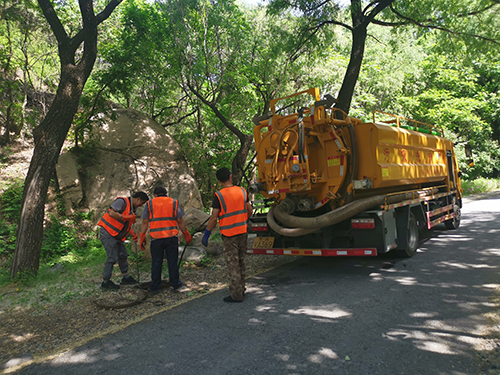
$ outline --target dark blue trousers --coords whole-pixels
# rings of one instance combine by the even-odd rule
[[[152,260],[151,273],[151,277],[152,281],[150,285],[150,290],[155,291],[160,288],[162,277],[162,268],[164,256],[166,255],[169,273],[169,281],[171,286],[175,289],[179,288],[183,283],[179,280],[178,259],[178,237],[171,237],[166,238],[156,239],[152,240],[150,248]]]

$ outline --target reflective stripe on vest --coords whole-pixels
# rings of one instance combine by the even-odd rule
[[[99,226],[103,227],[111,236],[117,236],[121,232],[125,225],[129,225],[127,221],[117,220],[110,216],[109,214],[111,207],[110,207],[98,223],[98,227]],[[122,214],[129,214],[129,215],[133,214],[133,206],[130,198],[119,197],[116,199],[123,199],[125,202],[125,208]],[[126,236],[121,239],[124,241]]]
[[[215,193],[219,200],[221,206],[221,210],[218,217],[219,219],[219,227],[221,234],[228,237],[237,235],[247,233],[247,210],[246,208],[247,194],[244,188],[237,186],[234,186],[225,188]]]
[[[155,239],[172,237],[178,234],[177,223],[177,219],[178,201],[169,197],[163,196],[156,197],[149,201],[147,203],[149,211],[150,231],[151,237]]]

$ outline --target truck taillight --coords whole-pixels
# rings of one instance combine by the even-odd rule
[[[268,228],[267,223],[252,223],[252,227],[253,231],[268,231]]]
[[[374,219],[352,219],[351,222],[351,227],[354,229],[374,229],[375,227],[375,223]]]

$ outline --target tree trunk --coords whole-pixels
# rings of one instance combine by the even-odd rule
[[[37,275],[43,236],[44,210],[49,183],[51,178],[63,144],[77,110],[82,91],[88,75],[73,66],[67,66],[62,68],[60,83],[57,93],[47,115],[38,128],[34,130],[35,147],[29,170],[25,181],[20,219],[17,234],[17,242],[11,272],[11,278],[15,277],[19,274],[30,273]]]
[[[335,107],[343,111],[348,114],[349,112],[355,87],[360,73],[364,54],[367,31],[366,25],[362,19],[362,14],[354,14],[353,16],[352,45],[350,59],[338,97],[338,100]]]
[[[240,147],[235,156],[233,160],[232,165],[233,184],[240,185],[242,180],[243,176],[244,169],[246,165],[246,161],[252,145],[253,141],[253,135],[244,135],[244,137],[240,137]]]
[[[61,73],[59,86],[53,102],[45,118],[34,132],[35,148],[28,173],[25,182],[20,219],[17,234],[17,242],[10,277],[15,278],[18,274],[31,273],[37,275],[43,235],[44,209],[49,183],[63,144],[73,120],[86,82],[93,68],[97,54],[97,25],[109,17],[121,0],[112,0],[106,5],[105,9],[96,16],[94,12],[92,0],[79,0],[80,11],[82,16],[82,29],[73,37],[69,38],[54,9],[51,0],[37,0],[58,42],[58,52],[61,64]],[[83,42],[83,53],[78,52],[80,60],[76,64],[75,57],[77,51]]]

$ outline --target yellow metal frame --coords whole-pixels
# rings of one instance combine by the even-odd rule
[[[380,121],[381,123],[390,124],[396,124],[397,128],[402,127],[401,120],[403,120],[414,124],[413,129],[411,130],[420,131],[418,125],[423,125],[429,127],[431,135],[433,130],[438,131],[443,138],[444,136],[444,131],[440,128],[433,125],[422,122],[415,120],[392,114],[377,110],[373,111],[373,123],[376,124],[376,112],[388,116],[394,117],[396,120],[386,121]]]

